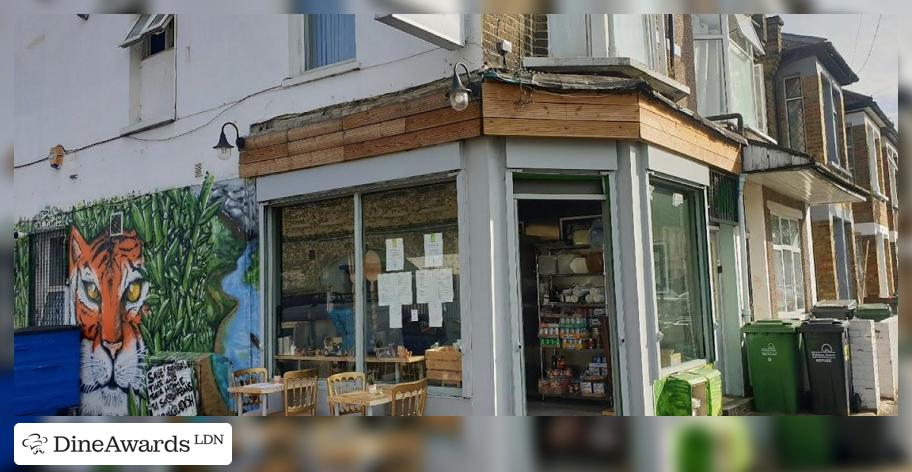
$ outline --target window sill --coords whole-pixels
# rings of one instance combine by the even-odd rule
[[[143,121],[135,123],[120,129],[120,136],[126,136],[169,124],[176,120],[172,117],[167,118],[155,121]]]
[[[288,87],[317,80],[355,70],[360,68],[360,62],[355,59],[304,71],[295,77],[287,78],[282,82],[282,87]]]
[[[749,131],[752,134],[769,144],[778,145],[778,141],[770,136],[765,132],[754,127],[750,125],[744,125],[745,130]]]

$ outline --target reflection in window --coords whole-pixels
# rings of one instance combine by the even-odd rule
[[[671,367],[684,362],[706,358],[704,335],[707,312],[701,279],[704,275],[700,261],[702,239],[699,232],[706,227],[701,224],[702,201],[697,191],[664,184],[654,184],[651,188],[651,203],[652,237],[659,330],[661,334],[661,367]]]
[[[800,236],[800,227],[799,220],[787,218],[771,214],[770,218],[773,244],[773,262],[776,278],[776,290],[777,310],[780,316],[793,316],[804,312],[805,306],[804,278]]]
[[[459,264],[457,192],[455,181],[438,184],[366,194],[362,197],[363,207],[365,266],[365,344],[368,370],[378,382],[413,381],[423,376],[422,363],[382,362],[383,358],[395,355],[402,348],[419,357],[434,345],[449,346],[459,342],[461,335],[459,292],[460,268]],[[391,304],[380,298],[381,278],[388,278],[395,274],[407,274],[403,280],[410,285],[411,298],[398,300],[402,304]],[[428,257],[425,238],[433,245],[442,237],[439,256]],[[398,250],[387,251],[388,244],[395,248],[401,248],[401,258],[397,257]],[[431,292],[438,301],[421,299]],[[450,298],[445,296],[441,286],[449,286]],[[437,282],[437,286],[421,285],[429,281]],[[461,364],[452,366],[461,374]],[[442,297],[452,301],[438,300]]]
[[[281,301],[279,309],[279,335],[276,348],[278,364],[283,370],[318,368],[320,377],[326,377],[334,373],[355,370],[354,290],[353,286],[354,260],[354,203],[352,197],[341,198],[281,208],[281,238],[279,251],[281,260]]]
[[[785,78],[784,83],[786,110],[786,126],[788,131],[789,147],[802,152],[806,150],[804,122],[803,97],[801,87],[801,82],[800,77]]]

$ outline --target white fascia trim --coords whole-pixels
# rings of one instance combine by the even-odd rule
[[[898,237],[898,232],[896,231],[890,231],[889,234],[889,240],[891,243],[895,243],[897,241]]]
[[[771,201],[767,201],[767,208],[773,213],[779,216],[785,217],[797,220],[801,220],[805,218],[804,214],[801,210],[790,207]]]
[[[866,222],[868,223],[855,223],[854,226],[855,233],[862,236],[881,235],[887,236],[891,233],[886,226],[876,223]]]

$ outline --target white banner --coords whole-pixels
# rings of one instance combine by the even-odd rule
[[[232,463],[232,426],[226,423],[17,423],[14,429],[14,460],[17,465],[227,465]]]

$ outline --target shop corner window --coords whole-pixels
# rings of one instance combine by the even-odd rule
[[[278,208],[280,234],[279,241],[281,299],[279,303],[274,361],[279,371],[317,369],[319,377],[325,378],[337,373],[357,371],[360,364],[366,380],[378,383],[397,383],[427,379],[434,385],[460,387],[462,382],[459,242],[456,182],[447,181],[327,199]]]
[[[773,263],[776,280],[776,289],[777,311],[780,317],[799,317],[805,310],[804,275],[801,242],[800,220],[783,217],[772,213],[770,219],[772,235],[773,256]]]
[[[651,211],[654,272],[659,330],[661,334],[661,368],[670,368],[691,361],[707,359],[709,351],[707,347],[709,311],[707,300],[708,274],[705,258],[705,223],[702,193],[698,190],[659,181],[651,184]]]

